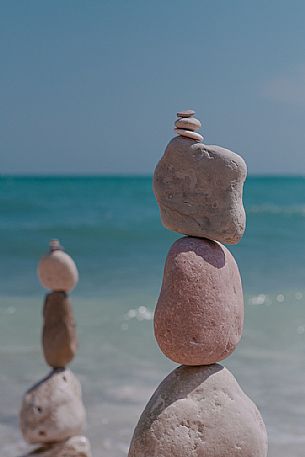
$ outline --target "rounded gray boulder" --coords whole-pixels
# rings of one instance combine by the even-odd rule
[[[262,418],[256,406],[244,393],[231,373],[219,364],[207,366],[193,367],[181,366],[173,371],[159,386],[148,403],[135,429],[129,452],[129,457],[184,457],[188,456],[201,457],[267,457],[267,434]]]
[[[81,435],[85,425],[85,412],[81,397],[81,387],[79,382],[70,370],[59,369],[53,371],[45,378],[40,381],[27,391],[23,398],[20,414],[20,426],[24,439],[29,443],[50,443],[63,441],[72,436]]]
[[[167,146],[163,156],[157,165],[154,174],[153,186],[155,195],[160,208],[162,222],[166,228],[187,235],[206,238],[226,244],[235,244],[239,242],[245,230],[246,218],[242,200],[243,184],[246,178],[247,172],[246,164],[240,156],[229,150],[218,146],[206,145],[184,137],[179,136],[172,139]]]

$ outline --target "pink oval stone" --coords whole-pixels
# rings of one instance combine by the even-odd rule
[[[156,308],[154,319],[155,335],[160,348],[165,355],[175,362],[186,365],[207,365],[215,363],[225,358],[231,354],[239,342],[242,332],[244,311],[242,285],[238,268],[234,258],[227,248],[219,243],[205,239],[189,237],[184,237],[175,242],[168,253],[164,271],[163,284]]]

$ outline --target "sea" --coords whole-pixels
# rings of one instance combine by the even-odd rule
[[[42,325],[42,308],[45,292],[38,280],[36,272],[39,259],[48,249],[49,240],[57,237],[77,264],[81,278],[71,297],[77,323],[79,350],[70,367],[82,384],[83,398],[87,412],[87,435],[90,440],[94,457],[126,457],[134,428],[145,405],[160,382],[176,365],[164,357],[157,346],[153,333],[153,315],[161,284],[164,262],[171,244],[182,235],[170,232],[162,226],[157,205],[152,190],[151,176],[34,177],[0,176],[0,457],[19,457],[29,450],[18,429],[18,415],[23,393],[48,373],[49,369],[43,358],[40,342]],[[228,247],[237,260],[242,277],[245,301],[245,325],[243,337],[236,351],[222,363],[233,373],[242,388],[258,407],[264,419],[269,437],[269,457],[305,457],[305,178],[284,176],[264,177],[249,176],[244,187],[244,201],[247,214],[247,230],[240,244]]]

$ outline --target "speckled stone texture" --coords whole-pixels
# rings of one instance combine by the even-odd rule
[[[31,452],[23,457],[91,457],[91,453],[90,446],[89,442],[87,438],[83,436],[74,436],[63,442],[56,443],[46,446],[37,448],[37,449]]]
[[[73,358],[75,354],[77,346],[76,329],[71,305],[68,297],[65,292],[53,292],[45,296],[46,297],[43,310],[43,324],[42,343],[44,356],[47,363],[52,367],[56,368],[65,367]]]
[[[228,370],[219,365],[203,367],[180,367],[176,369],[161,383],[145,408],[135,429],[129,452],[129,457],[186,457],[190,456],[201,457],[267,457],[267,437],[265,427],[260,414],[255,405],[243,392],[233,376]]]
[[[156,339],[163,353],[175,362],[186,365],[208,365],[219,361],[231,354],[240,340],[243,327],[244,307],[241,280],[237,264],[228,249],[219,243],[205,239],[185,237],[175,241],[168,254],[165,266],[161,291],[157,304],[154,319],[154,326]]]
[[[154,192],[160,208],[162,222],[166,228],[183,234],[216,240],[226,244],[234,244],[239,242],[245,230],[246,218],[242,200],[243,185],[247,172],[246,164],[240,156],[229,150],[221,147],[202,144],[192,140],[178,136],[170,141],[163,156],[156,167],[153,184]]]
[[[29,443],[47,443],[63,441],[72,436],[77,435],[81,435],[85,425],[85,412],[81,397],[81,388],[79,382],[70,370],[54,370],[45,378],[28,390],[23,399],[20,415],[20,426],[24,439]]]
[[[68,292],[74,288],[78,281],[78,273],[77,268],[72,258],[62,250],[55,250],[41,258],[38,267],[38,276],[42,285],[47,289],[55,291],[63,291]]]

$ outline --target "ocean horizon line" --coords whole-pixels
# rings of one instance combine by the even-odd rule
[[[131,179],[135,178],[146,179],[153,177],[153,173],[91,173],[53,173],[49,174],[45,173],[0,173],[0,179],[12,178],[15,179],[85,179],[95,179],[99,178],[112,179]],[[247,175],[247,179],[284,179],[305,179],[305,174],[296,174],[290,173],[286,174],[276,173],[251,173]]]

